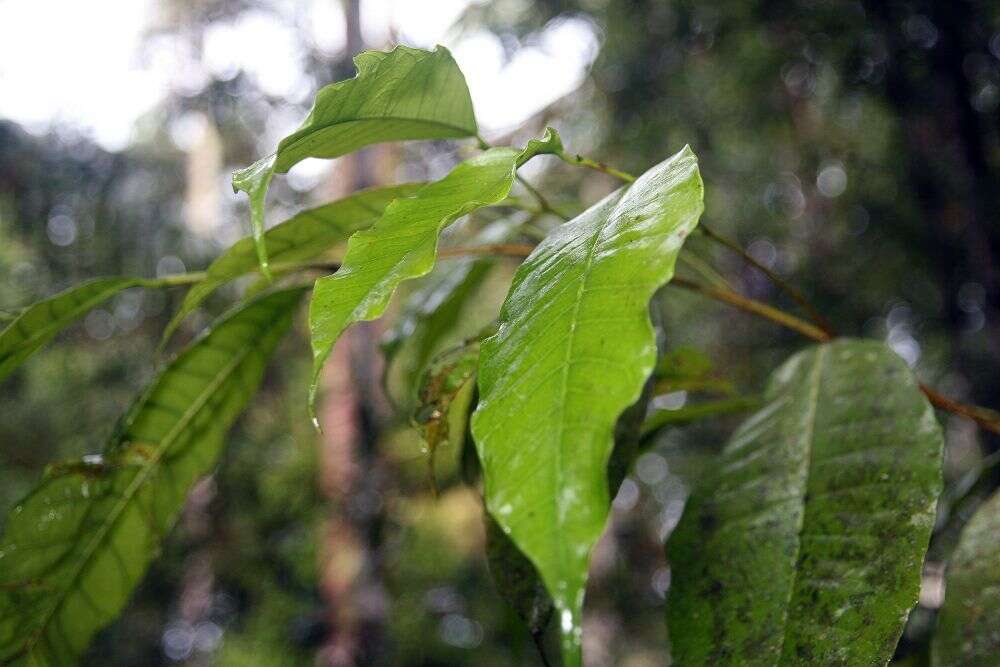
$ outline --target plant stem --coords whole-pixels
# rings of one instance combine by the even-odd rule
[[[778,323],[808,338],[821,342],[829,341],[833,338],[829,333],[805,321],[778,309],[758,301],[743,296],[733,291],[713,286],[704,285],[679,277],[674,277],[669,284],[678,287],[699,293]]]
[[[582,156],[578,154],[571,156],[564,152],[560,152],[556,155],[566,163],[591,169],[630,183],[636,180],[635,176],[626,172],[616,169],[604,163],[596,161]]]
[[[817,342],[827,342],[833,338],[830,334],[796,317],[768,305],[727,290],[703,285],[676,276],[669,284],[702,294],[777,323]],[[1000,435],[1000,413],[988,408],[964,404],[950,399],[921,382],[919,388],[934,406],[945,411],[965,417],[973,421],[986,430]]]
[[[146,287],[163,287],[187,285],[200,282],[206,278],[206,272],[191,272],[187,273],[170,275],[152,279],[144,279],[141,284]]]
[[[523,177],[519,173],[515,176],[521,184],[537,201],[541,210],[552,214],[560,218],[565,221],[569,220],[569,217],[552,206],[541,192]]]
[[[439,249],[438,256],[442,258],[469,256],[493,255],[523,258],[530,254],[536,246],[532,244],[487,244],[475,246],[447,246]]]
[[[831,336],[835,335],[833,327],[829,322],[806,298],[799,290],[779,276],[769,268],[757,260],[734,241],[719,234],[703,223],[696,227],[709,238],[739,255],[744,261],[760,271],[774,284],[789,295],[809,316],[818,326]]]

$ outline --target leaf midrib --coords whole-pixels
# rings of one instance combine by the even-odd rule
[[[69,583],[62,593],[58,595],[33,636],[25,644],[23,652],[28,655],[35,647],[40,638],[45,634],[52,619],[73,590],[77,587],[77,580],[88,565],[101,544],[115,525],[139,488],[143,485],[181,431],[205,406],[211,396],[255,348],[246,346],[242,348],[198,397],[197,401],[178,419],[177,423],[164,438],[130,485],[125,491],[98,533],[85,550],[84,555],[70,577]]]
[[[568,392],[570,367],[580,307],[586,290],[586,286],[604,225],[598,225],[589,248],[585,264],[581,272],[581,276],[572,312],[571,323],[563,366],[562,379],[559,401],[559,417],[558,424],[559,428],[556,440],[559,446],[554,449],[556,456],[556,483],[557,493],[552,494],[553,511],[558,523],[559,511],[559,500],[562,496],[563,481],[563,454],[564,442],[566,397]],[[566,572],[566,564],[564,540],[560,539],[557,550],[559,564],[562,571]]]
[[[339,125],[354,122],[400,121],[418,123],[464,133],[464,136],[472,136],[475,132],[463,127],[444,122],[401,116],[359,116],[361,117],[340,118],[333,122],[326,123],[310,128],[308,132],[294,139],[287,145],[278,149],[270,156],[275,158],[274,172],[284,173],[288,171],[278,171],[277,164],[281,153],[293,150],[301,143],[310,138],[313,134],[334,128]]]
[[[792,572],[790,584],[783,608],[782,637],[781,648],[778,657],[778,664],[784,664],[785,652],[785,646],[788,640],[789,614],[791,602],[796,588],[799,571],[798,564],[802,541],[802,533],[805,521],[808,504],[805,499],[807,494],[812,465],[812,455],[816,416],[818,409],[818,397],[825,358],[828,346],[819,346],[815,356],[815,364],[809,376],[809,395],[805,428],[802,441],[806,445],[805,462],[806,470],[801,491],[799,496],[802,501],[802,511],[796,526],[796,539],[795,550],[792,561]]]

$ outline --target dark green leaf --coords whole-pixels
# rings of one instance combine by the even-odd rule
[[[939,614],[938,625],[932,644],[932,664],[936,667],[991,667],[997,665],[1000,657],[1000,493],[995,493],[976,512],[965,528],[947,572],[944,604]]]
[[[918,598],[921,568],[934,521],[936,499],[940,493],[942,436],[932,409],[905,363],[883,344],[874,341],[842,340],[810,348],[792,357],[772,375],[763,407],[732,436],[707,483],[695,490],[668,547],[673,583],[668,602],[670,632],[675,660],[684,665],[885,665],[892,655],[909,611]]]
[[[549,235],[519,268],[501,314],[499,332],[483,343],[479,380],[480,402],[471,424],[484,471],[486,505],[495,519],[538,569],[559,612],[564,660],[571,665],[580,663],[580,621],[590,552],[604,528],[609,509],[607,466],[614,445],[615,425],[625,409],[637,402],[656,362],[657,346],[647,307],[654,292],[670,279],[683,240],[696,225],[702,209],[702,184],[694,154],[686,148]]]
[[[210,472],[221,449],[225,433],[255,392],[272,351],[289,327],[303,289],[272,293],[232,313],[172,362],[124,416],[102,456],[85,457],[82,461],[53,467],[38,486],[9,515],[0,549],[0,662],[34,666],[75,664],[95,632],[119,615],[182,507],[188,491],[198,478]]]
[[[234,174],[233,188],[249,193],[252,229],[260,264],[266,276],[268,261],[264,238],[264,202],[273,173],[286,173],[296,164],[307,158],[334,158],[373,144],[392,141],[453,138],[476,136],[477,130],[471,99],[463,75],[447,49],[439,46],[433,52],[398,45],[390,52],[366,51],[353,58],[358,74],[353,78],[326,86],[318,92],[312,109],[300,128],[280,142],[276,153]]]
[[[348,197],[300,213],[268,230],[264,235],[271,258],[279,271],[280,265],[313,260],[348,238],[351,234],[372,224],[380,217],[390,202],[397,198],[410,197],[425,184],[412,183],[395,186],[362,190]],[[185,318],[217,288],[234,279],[257,270],[259,266],[253,238],[243,238],[225,251],[208,266],[205,280],[193,285],[163,334],[163,341],[167,340]]]
[[[341,268],[333,275],[319,279],[316,283],[310,308],[310,321],[314,362],[314,373],[310,393],[310,410],[314,404],[318,375],[331,349],[344,330],[354,322],[377,319],[383,313],[400,282],[427,274],[435,264],[439,234],[442,229],[464,215],[483,207],[498,203],[508,195],[518,167],[553,144],[553,132],[546,133],[545,143],[534,142],[530,149],[494,148],[459,164],[442,180],[427,185],[410,198],[393,201],[375,226],[352,235]]]

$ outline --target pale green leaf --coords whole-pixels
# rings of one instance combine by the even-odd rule
[[[484,473],[486,505],[493,516],[538,570],[557,608],[565,662],[580,663],[580,620],[590,552],[604,528],[609,509],[607,466],[614,446],[616,422],[626,409],[637,402],[656,362],[657,346],[647,307],[654,291],[670,280],[683,240],[696,225],[702,209],[702,184],[694,154],[687,147],[550,234],[519,268],[501,313],[499,332],[483,343],[479,377],[480,403],[471,423]]]
[[[442,229],[464,215],[502,201],[509,193],[518,167],[533,156],[550,148],[555,135],[549,130],[543,142],[534,142],[530,149],[493,148],[456,166],[446,177],[422,188],[413,197],[394,201],[372,228],[358,232],[351,237],[341,268],[334,274],[316,281],[310,309],[314,372],[310,393],[310,409],[314,403],[319,371],[336,341],[351,323],[376,319],[382,315],[399,283],[430,273],[435,263],[439,236]]]
[[[264,237],[276,270],[280,272],[283,265],[316,259],[336,245],[345,241],[354,232],[369,226],[379,218],[388,204],[395,199],[412,196],[424,183],[411,183],[401,185],[363,190],[345,198],[304,211],[266,231]],[[186,294],[181,306],[168,325],[162,339],[167,340],[186,317],[192,312],[213,292],[225,283],[257,270],[259,266],[253,238],[243,238],[217,257],[208,268],[204,280],[192,286]]]
[[[885,665],[891,657],[910,610],[918,598],[921,569],[934,521],[936,500],[941,490],[942,435],[933,411],[906,364],[883,344],[875,341],[843,340],[810,348],[793,356],[772,375],[762,408],[743,424],[731,439],[706,482],[696,489],[668,546],[673,581],[668,601],[669,627],[675,660],[685,665]]]
[[[52,467],[37,488],[11,511],[0,547],[0,664],[62,666],[76,664],[95,632],[115,618],[124,607],[182,507],[189,489],[197,479],[213,470],[227,430],[255,392],[272,351],[288,329],[303,292],[301,288],[269,294],[230,314],[170,364],[123,418],[102,455]]]
[[[997,665],[1000,657],[1000,491],[980,506],[963,530],[961,539],[947,570],[944,604],[941,609],[932,645],[932,664],[936,667],[989,667]]]
[[[266,276],[268,261],[264,235],[264,202],[273,173],[286,173],[296,164],[307,158],[334,158],[373,144],[392,141],[455,138],[476,136],[477,128],[470,95],[463,75],[448,50],[439,45],[433,52],[398,45],[390,52],[366,51],[353,58],[358,72],[354,78],[325,86],[318,92],[312,109],[300,128],[280,142],[276,153],[234,174],[233,189],[246,192],[250,197],[252,229],[260,264]]]

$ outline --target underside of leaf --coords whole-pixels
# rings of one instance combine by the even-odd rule
[[[102,455],[52,467],[38,487],[11,511],[0,547],[0,664],[60,667],[77,663],[94,633],[119,614],[159,548],[160,541],[173,524],[194,481],[210,472],[219,454],[226,431],[255,392],[274,347],[287,330],[303,291],[298,289],[269,294],[234,312],[178,357],[124,416]]]

